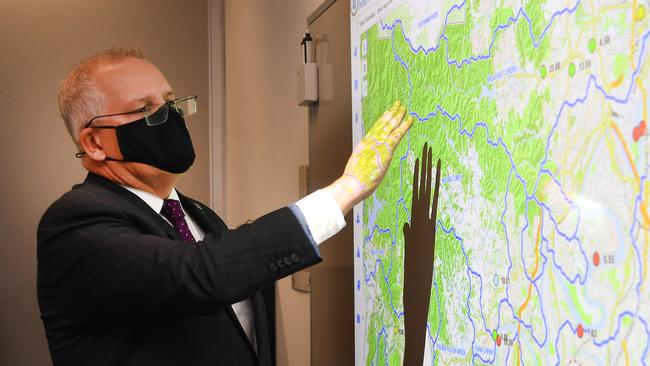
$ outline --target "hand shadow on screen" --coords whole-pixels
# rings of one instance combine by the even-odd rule
[[[403,293],[405,332],[405,345],[403,366],[422,365],[425,351],[426,330],[428,310],[430,298],[434,263],[436,222],[441,168],[441,163],[438,159],[436,170],[436,178],[433,204],[431,200],[432,176],[432,149],[425,143],[421,156],[423,160],[420,167],[420,158],[416,159],[414,170],[411,216],[411,223],[405,223],[403,229],[405,241],[404,276],[404,289]]]

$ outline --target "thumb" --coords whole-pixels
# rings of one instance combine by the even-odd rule
[[[403,230],[404,236],[405,237],[407,236],[410,230],[410,226],[408,222],[405,222],[403,226]]]

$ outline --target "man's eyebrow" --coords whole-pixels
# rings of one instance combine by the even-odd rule
[[[137,99],[135,102],[138,104],[146,104],[144,105],[154,104],[150,101],[152,101],[152,97],[150,96],[145,96],[145,97]],[[163,99],[169,99],[167,98],[172,97],[175,95],[174,91],[170,89],[170,90],[163,92]]]

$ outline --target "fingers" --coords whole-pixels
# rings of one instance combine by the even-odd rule
[[[402,106],[400,101],[398,99],[375,123],[372,128],[372,131],[378,131],[383,130],[386,125],[390,122],[399,111]]]
[[[398,100],[378,119],[366,135],[366,137],[373,136],[379,140],[388,142],[391,149],[395,149],[395,148],[413,124],[414,120],[412,116],[407,117],[405,118],[407,111],[405,106]]]
[[[427,210],[426,214],[429,219],[429,209],[428,209],[431,205],[431,196],[432,176],[433,172],[432,171],[432,148],[425,144],[426,148],[426,170],[425,175],[426,177],[424,191],[424,199],[426,204]]]
[[[410,226],[408,222],[405,222],[403,226],[403,231],[404,237],[407,237],[408,235],[409,229],[410,231]]]
[[[419,167],[420,163],[420,159],[418,158],[417,158],[415,163],[414,172],[413,182],[412,199],[412,207],[415,207],[418,200],[419,186],[419,175],[420,171]],[[411,210],[413,213],[413,208]]]
[[[395,111],[395,112],[387,122],[383,128],[384,132],[387,134],[389,134],[397,128],[402,122],[406,113],[406,107],[402,105]]]
[[[406,134],[414,122],[413,116],[408,116],[402,120],[401,124],[391,132],[388,138],[390,144],[393,149],[398,145],[401,140]]]
[[[426,142],[423,147],[422,156],[421,154],[422,162],[420,169],[419,194],[419,200],[422,201],[426,199],[426,190],[427,168],[428,165],[427,160],[427,156],[426,154],[428,145]],[[428,201],[423,201],[426,202]]]

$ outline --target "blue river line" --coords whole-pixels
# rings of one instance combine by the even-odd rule
[[[638,60],[624,95],[620,96],[608,94],[592,73],[589,77],[584,92],[579,98],[562,102],[546,141],[545,157],[540,164],[538,175],[530,191],[527,183],[518,172],[511,152],[500,137],[491,141],[487,123],[478,121],[470,131],[464,128],[460,115],[447,112],[441,105],[436,105],[432,112],[424,116],[411,113],[421,124],[440,114],[453,122],[459,122],[459,135],[472,139],[478,127],[485,129],[487,144],[506,153],[511,164],[500,220],[505,236],[509,266],[506,273],[509,278],[513,262],[510,254],[511,244],[506,224],[504,219],[507,212],[507,197],[510,190],[513,177],[523,185],[525,194],[525,223],[519,234],[520,250],[523,254],[523,237],[529,225],[527,216],[529,203],[541,208],[546,214],[554,231],[568,243],[574,243],[580,250],[584,272],[569,276],[555,259],[556,253],[548,244],[548,240],[542,233],[542,241],[546,246],[540,245],[540,255],[543,259],[540,272],[531,279],[522,254],[520,256],[526,278],[534,288],[540,301],[540,310],[544,325],[543,338],[537,338],[532,326],[518,317],[509,299],[509,284],[506,285],[506,297],[499,300],[496,330],[500,328],[502,307],[506,308],[507,313],[529,332],[536,345],[541,348],[549,342],[548,328],[544,307],[537,283],[545,272],[549,258],[543,254],[542,249],[551,255],[550,262],[570,284],[585,285],[589,269],[588,260],[578,234],[580,219],[578,208],[567,195],[558,179],[546,168],[552,136],[556,131],[563,112],[585,102],[594,89],[612,103],[627,104],[645,56],[647,42],[650,32],[643,34]],[[443,29],[436,46],[426,49],[422,46],[415,47],[404,32],[401,20],[397,19],[391,24],[380,23],[382,30],[391,30],[394,58],[406,71],[409,84],[409,106],[412,99],[413,90],[409,66],[398,53],[395,47],[395,33],[399,28],[413,53],[422,52],[426,54],[438,51],[442,40],[446,41],[446,58],[448,64],[460,68],[471,63],[487,60],[491,57],[497,34],[523,19],[528,23],[531,41],[536,49],[547,34],[554,21],[562,15],[574,13],[582,1],[577,1],[573,6],[554,12],[549,21],[538,37],[533,34],[532,22],[523,7],[503,24],[498,25],[493,32],[490,44],[486,53],[459,60],[450,59],[448,47],[449,41],[445,34],[450,14],[454,11],[462,9],[466,5],[464,1],[451,7],[446,15]],[[493,344],[492,358],[486,359],[479,353],[475,352],[475,348],[485,348],[476,345],[476,326],[470,312],[470,296],[472,292],[472,277],[477,278],[479,285],[479,305],[483,331],[490,335],[491,330],[487,325],[483,309],[483,277],[471,268],[462,238],[458,235],[454,227],[446,227],[439,219],[437,228],[447,235],[453,235],[461,248],[466,261],[469,289],[465,303],[467,309],[466,314],[472,326],[473,336],[471,347],[473,365],[476,359],[485,364],[493,364],[496,357],[496,343]],[[542,174],[548,175],[560,191],[563,198],[579,214],[573,233],[566,233],[561,230],[550,208],[535,196]],[[648,339],[641,358],[644,366],[650,347],[650,331],[646,320],[626,310],[618,316],[618,325],[613,334],[602,340],[593,339],[592,343],[599,348],[617,339],[623,318],[630,317],[642,323]],[[364,262],[365,281],[367,285],[375,276],[379,266],[389,290],[390,306],[398,320],[404,313],[395,308],[388,280],[392,269],[392,258],[387,271],[382,261],[378,257],[369,273]],[[404,201],[403,166],[411,149],[410,132],[407,138],[409,147],[399,161],[401,198],[396,202],[395,231],[399,230],[398,210],[403,209],[410,223],[410,213]],[[629,232],[639,265],[639,281],[635,289],[639,296],[642,281],[641,256],[634,234],[639,228],[636,218]],[[396,236],[392,230],[374,225],[369,236],[364,238],[364,247],[377,234],[390,236],[393,249],[396,245]],[[561,333],[565,328],[573,334],[577,333],[577,326],[566,320],[560,325],[554,340],[557,357],[556,366],[560,361],[558,343]],[[435,337],[431,333],[430,324],[427,325],[427,335],[434,349],[459,348],[448,345],[437,347],[442,318],[438,304],[439,321]],[[640,181],[639,193],[636,197],[633,217],[637,217],[641,205],[643,187],[647,178],[644,174]],[[388,361],[386,338],[386,330],[383,326],[378,335],[377,347],[383,337],[386,365]],[[521,339],[516,331],[512,339],[521,346]],[[433,286],[437,299],[438,286],[434,278]],[[510,347],[506,347],[506,364],[510,356]],[[519,360],[523,363],[522,352],[519,352]],[[437,355],[434,351],[434,360]]]

